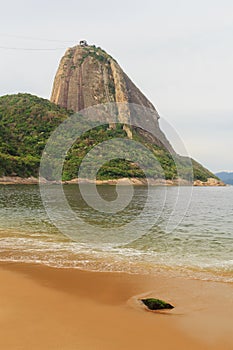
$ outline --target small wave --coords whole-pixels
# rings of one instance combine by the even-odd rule
[[[19,237],[6,237],[1,239],[0,252],[0,261],[33,263],[45,265],[58,268],[76,268],[84,270],[108,272],[122,272],[144,274],[154,274],[163,273],[185,277],[216,281],[229,282],[233,282],[233,260],[214,261],[197,260],[196,257],[189,256],[185,258],[152,251],[143,251],[132,248],[125,248],[121,247],[117,248],[109,246],[94,248],[90,245],[80,244],[70,241],[52,241],[51,238],[41,240],[37,238]]]

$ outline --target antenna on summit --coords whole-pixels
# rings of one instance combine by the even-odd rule
[[[82,40],[79,42],[80,46],[88,46],[88,45],[86,40]]]

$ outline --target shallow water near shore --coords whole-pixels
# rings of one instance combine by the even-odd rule
[[[77,185],[68,185],[63,188],[73,210],[89,224],[95,225],[95,234],[89,239],[80,236],[80,241],[73,241],[68,237],[60,232],[51,222],[43,206],[40,195],[39,187],[35,185],[2,185],[0,189],[0,261],[33,262],[58,267],[72,267],[90,270],[107,271],[122,271],[134,273],[173,273],[194,278],[206,279],[229,282],[233,282],[233,187],[213,187],[209,188],[197,187],[193,188],[190,204],[181,222],[175,230],[167,232],[163,228],[163,224],[167,219],[169,211],[177,192],[177,188],[173,187],[166,188],[167,194],[165,204],[161,211],[161,203],[164,193],[164,188],[158,187],[153,188],[150,200],[154,203],[157,199],[159,215],[154,226],[147,232],[137,232],[137,237],[134,241],[129,237],[128,243],[120,244],[102,243],[101,238],[101,229],[114,226],[118,227],[135,219],[143,209],[148,196],[148,189],[142,186],[134,187],[134,196],[132,202],[124,211],[111,215],[104,213],[98,213],[88,206],[82,198]],[[115,186],[99,186],[98,190],[103,198],[113,201],[116,197]],[[158,214],[153,210],[140,218],[142,225]],[[183,215],[178,210],[175,216]],[[74,226],[70,222],[70,231]]]

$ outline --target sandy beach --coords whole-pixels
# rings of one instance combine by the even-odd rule
[[[134,275],[119,273],[110,273],[88,272],[75,269],[60,269],[37,265],[26,264],[2,263],[0,269],[0,348],[5,350],[10,349],[53,349],[74,350],[159,349],[233,349],[233,286],[229,283],[222,283],[155,276]],[[161,298],[175,305],[174,309],[169,311],[155,312],[147,311],[137,299],[148,296]]]

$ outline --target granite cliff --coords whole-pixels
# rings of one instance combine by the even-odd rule
[[[142,128],[137,128],[137,133],[150,142],[159,146],[163,146],[170,152],[174,152],[171,145],[160,128],[158,122],[159,116],[154,106],[136,86],[130,79],[115,60],[103,50],[94,46],[83,45],[78,45],[67,50],[61,60],[55,78],[51,98],[52,102],[64,108],[78,112],[88,107],[110,102],[116,102],[116,108],[118,108],[118,116],[119,122],[123,123],[128,137],[132,139],[132,129],[127,125],[127,121],[132,113],[128,105],[121,105],[122,102],[143,106],[150,110],[152,116],[151,123],[157,137],[154,137]],[[114,124],[109,126],[114,128]]]

